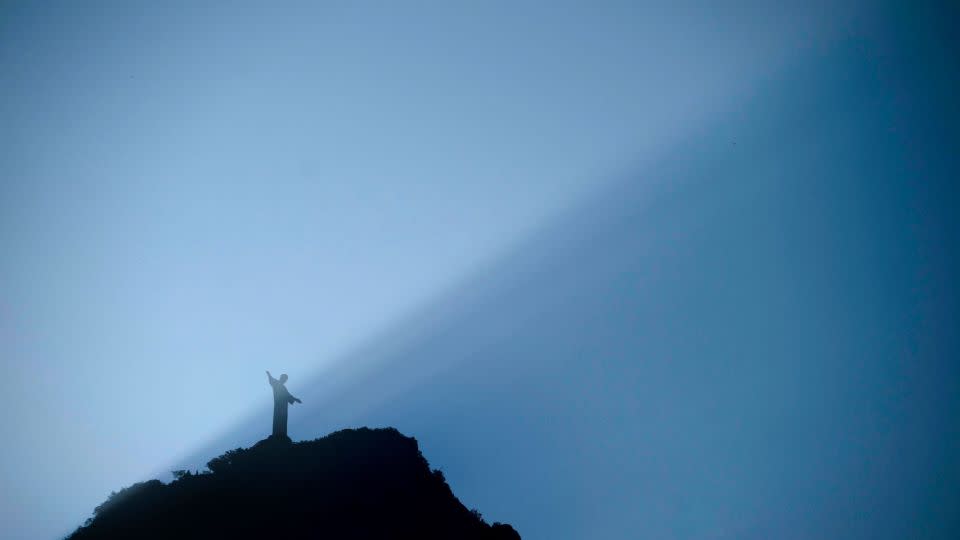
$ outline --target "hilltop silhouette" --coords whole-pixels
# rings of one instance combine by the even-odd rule
[[[74,540],[129,538],[281,538],[324,538],[385,539],[389,538],[518,540],[520,536],[510,525],[486,523],[477,510],[468,510],[454,495],[439,470],[431,471],[415,440],[392,428],[378,429],[359,428],[339,431],[315,440],[294,443],[285,437],[270,437],[247,449],[237,448],[207,462],[208,472],[174,471],[176,479],[168,484],[155,480],[139,483],[115,493],[94,510],[94,516],[67,538]]]

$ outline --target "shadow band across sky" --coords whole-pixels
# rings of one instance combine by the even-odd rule
[[[897,55],[881,56],[849,42],[796,66],[745,103],[650,167],[600,193],[437,301],[315,376],[291,375],[290,386],[305,402],[291,410],[291,436],[309,440],[345,426],[389,426],[417,438],[432,466],[440,467],[465,505],[483,508],[489,519],[510,522],[528,538],[872,538],[943,537],[957,531],[957,518],[946,509],[958,507],[958,438],[950,412],[958,410],[957,338],[954,331],[956,257],[944,246],[957,245],[954,180],[959,177],[955,110],[939,109],[954,76]],[[249,444],[269,434],[270,411],[262,411],[185,461],[199,464],[227,448]]]

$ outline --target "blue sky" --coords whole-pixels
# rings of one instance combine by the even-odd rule
[[[955,318],[946,276],[954,263],[952,252],[932,257],[953,227],[942,204],[952,164],[944,155],[954,134],[935,120],[950,84],[943,29],[934,10],[896,11],[854,5],[743,3],[723,9],[695,3],[415,5],[214,3],[6,4],[0,11],[0,119],[0,323],[4,446],[0,468],[4,537],[55,537],[82,521],[110,491],[150,476],[170,464],[257,440],[257,416],[270,399],[263,370],[290,373],[289,389],[309,403],[290,413],[293,436],[308,439],[345,425],[395,425],[420,439],[429,460],[447,472],[456,493],[489,516],[517,524],[525,538],[621,537],[641,528],[634,505],[642,494],[604,467],[590,477],[591,463],[619,464],[623,479],[658,474],[673,493],[645,520],[653,537],[722,538],[758,535],[806,515],[754,504],[763,491],[798,485],[768,453],[759,452],[750,494],[730,499],[738,484],[716,477],[712,489],[688,489],[698,478],[677,473],[711,432],[695,421],[700,400],[673,400],[691,379],[709,397],[711,380],[739,389],[732,373],[751,374],[756,383],[785,382],[793,357],[782,344],[804,338],[808,353],[843,363],[873,328],[891,328],[891,342],[915,349],[919,383],[906,389],[942,397],[944,409],[864,414],[862,422],[927,419],[916,428],[930,449],[950,444],[943,415],[957,407],[942,372],[957,343],[944,326]],[[879,344],[864,355],[884,359],[872,385],[860,387],[849,370],[836,374],[835,396],[860,390],[862,399],[824,401],[817,414],[793,414],[790,405],[820,386],[827,360],[816,362],[788,392],[759,394],[771,412],[727,442],[731,451],[756,443],[780,420],[814,423],[896,389],[887,377],[904,357]],[[715,363],[723,336],[744,336],[747,327],[768,319],[775,300],[806,315],[796,326],[774,327],[767,348],[747,349],[739,363]],[[837,290],[877,299],[873,311],[851,300],[846,342],[822,324]],[[877,432],[863,428],[864,438],[842,442],[851,466],[813,477],[802,497],[858,474],[856,446]],[[675,279],[622,281],[644,271],[641,254],[674,264]],[[829,529],[826,519],[794,529],[798,539],[839,531],[865,538],[874,528]],[[829,255],[849,257],[847,279],[816,272]],[[727,427],[739,405],[722,393],[715,423]],[[843,431],[839,420],[820,431],[808,427],[805,444]],[[540,275],[567,251],[580,255],[572,267]],[[891,316],[918,302],[913,326],[897,326]],[[716,451],[713,470],[738,470],[730,452]],[[520,276],[541,276],[512,296],[501,291]],[[691,344],[687,319],[703,324],[702,349]],[[816,229],[793,229],[805,213],[825,216]],[[637,288],[662,291],[648,314]],[[900,170],[883,177],[890,189],[868,189],[870,174]],[[885,131],[930,134],[942,129],[943,137],[895,139]],[[699,267],[723,278],[698,282],[684,273]],[[639,413],[638,402],[675,412],[655,417]],[[811,514],[843,516],[862,508],[855,505]],[[911,179],[925,176],[932,187],[920,196]],[[821,253],[811,247],[832,236],[838,243]],[[739,319],[719,309],[754,306]],[[936,490],[916,484],[910,502]],[[660,231],[679,235],[671,245],[655,240]],[[482,446],[485,440],[520,447],[514,451]],[[868,231],[885,230],[888,251]],[[923,453],[908,461],[925,474]],[[857,139],[875,143],[834,151]],[[713,230],[714,238],[675,231]],[[755,362],[772,353],[770,371]],[[717,499],[736,501],[709,513]],[[789,238],[809,248],[791,252]],[[459,338],[444,342],[439,326]]]

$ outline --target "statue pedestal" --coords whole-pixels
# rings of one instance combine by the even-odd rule
[[[262,442],[271,443],[275,443],[292,444],[292,441],[289,436],[285,435],[271,435],[266,439]]]

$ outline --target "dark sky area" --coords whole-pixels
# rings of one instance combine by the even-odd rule
[[[9,128],[0,130],[0,326],[4,444],[0,453],[0,537],[53,538],[83,521],[110,491],[178,467],[200,467],[210,457],[269,435],[271,394],[263,370],[291,375],[286,387],[305,402],[290,409],[290,435],[308,440],[346,426],[394,426],[414,438],[466,505],[517,528],[524,538],[805,539],[949,539],[960,535],[960,374],[956,317],[958,132],[956,11],[943,4],[880,5],[746,2],[724,9],[694,4],[471,8],[462,12],[437,4],[406,10],[285,4],[200,5],[53,4],[49,12],[17,2],[0,8],[0,117]]]

